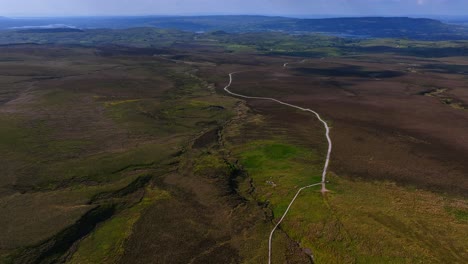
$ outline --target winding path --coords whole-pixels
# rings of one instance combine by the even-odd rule
[[[223,89],[228,93],[234,96],[242,98],[249,99],[267,100],[271,101],[303,111],[308,112],[315,114],[318,119],[324,126],[326,131],[325,135],[327,139],[328,143],[328,149],[326,158],[322,174],[322,182],[306,186],[299,189],[282,216],[278,222],[274,227],[271,232],[269,238],[269,251],[268,264],[271,264],[272,252],[272,241],[273,235],[286,216],[290,209],[293,204],[301,192],[305,189],[320,185],[322,186],[322,193],[326,192],[326,176],[329,164],[332,148],[332,142],[330,136],[330,129],[328,125],[321,117],[317,112],[310,109],[287,103],[273,98],[265,97],[248,96],[232,92],[229,89],[232,84],[233,80],[233,75],[237,73],[235,72],[229,74],[229,84]],[[286,63],[282,66],[285,68],[289,65]]]

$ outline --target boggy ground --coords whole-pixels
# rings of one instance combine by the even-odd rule
[[[420,59],[390,56],[363,56],[358,58],[316,59],[282,68],[284,61],[294,62],[303,59],[225,52],[221,49],[187,44],[166,50],[107,47],[94,48],[26,45],[16,45],[0,48],[1,83],[0,130],[1,157],[0,210],[0,258],[3,263],[21,263],[266,263],[268,234],[298,188],[319,181],[326,145],[321,124],[311,115],[259,100],[242,101],[226,95],[221,89],[228,83],[227,72],[246,71],[235,76],[232,90],[249,95],[270,96],[317,110],[331,124],[334,147],[328,194],[324,196],[315,188],[301,195],[273,240],[273,263],[354,263],[358,262],[381,263],[463,263],[467,241],[466,208],[466,165],[462,160],[466,155],[466,103],[465,78],[454,65],[462,64],[460,58]]]

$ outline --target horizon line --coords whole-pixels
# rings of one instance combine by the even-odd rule
[[[363,15],[355,14],[263,14],[241,13],[181,13],[179,14],[117,14],[113,15],[107,14],[92,14],[86,15],[82,14],[70,15],[15,15],[0,15],[0,17],[13,19],[18,18],[74,18],[97,17],[119,18],[120,17],[179,17],[202,16],[257,16],[274,17],[297,18],[307,19],[320,18],[327,18],[368,17],[398,17],[421,18],[426,18],[443,17],[450,18],[448,17],[459,18],[464,17],[468,18],[468,15],[441,15],[419,14],[384,15],[382,14],[367,14]]]

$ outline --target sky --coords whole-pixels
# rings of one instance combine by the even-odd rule
[[[309,16],[319,15],[368,16],[372,15],[385,16],[426,15],[468,15],[468,0],[0,0],[0,16],[81,16],[104,15],[184,15],[207,14],[247,14]]]

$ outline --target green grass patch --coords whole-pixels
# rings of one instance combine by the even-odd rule
[[[468,222],[468,210],[464,209],[455,208],[449,207],[448,206],[446,210],[454,216],[455,216],[456,219],[463,222]]]
[[[264,202],[268,201],[271,204],[275,217],[282,215],[290,201],[300,187],[321,182],[321,159],[314,150],[312,150],[279,141],[271,140],[269,141],[263,140],[252,142],[237,148],[235,151],[239,156],[241,165],[245,168],[249,175],[253,179],[260,199]]]
[[[262,202],[267,202],[272,210],[276,222],[283,215],[295,194],[301,187],[321,182],[322,157],[315,150],[295,145],[281,139],[274,140],[257,140],[241,146],[236,147],[234,152],[240,159],[240,163],[252,179],[255,187],[256,199]],[[292,240],[300,242],[301,247],[313,249],[313,243],[308,235],[311,229],[315,230],[317,226],[323,226],[323,222],[330,214],[320,191],[320,185],[302,191],[300,195],[290,210],[281,227]],[[284,257],[278,253],[285,251],[287,241],[281,231],[274,234],[273,245],[273,252],[278,252],[273,255],[275,262],[284,261]]]
[[[211,177],[222,175],[228,175],[231,169],[229,165],[218,155],[212,154],[203,155],[195,161],[194,169],[194,173],[200,175]]]
[[[237,44],[229,44],[224,46],[226,50],[230,51],[231,52],[254,52],[255,50],[255,48],[249,46]]]
[[[468,211],[466,210],[454,210],[453,213],[457,219],[463,221],[468,222]]]

